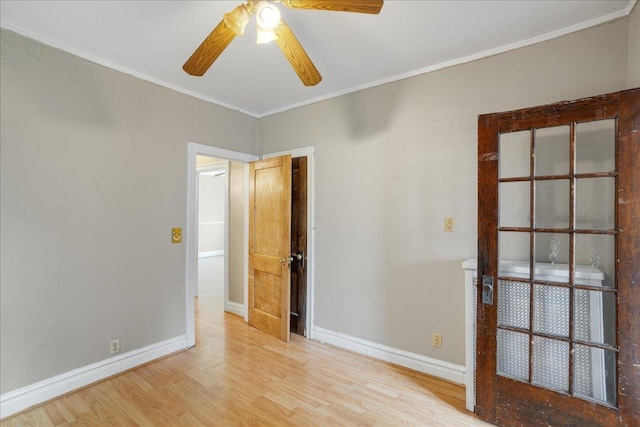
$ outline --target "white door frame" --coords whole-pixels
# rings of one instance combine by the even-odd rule
[[[195,301],[197,278],[197,257],[198,253],[197,242],[197,221],[198,217],[197,206],[197,181],[198,173],[196,169],[196,156],[200,155],[247,163],[253,161],[258,160],[258,156],[214,147],[193,142],[188,142],[187,159],[187,212],[185,236],[186,240],[185,285],[185,303],[187,346],[192,348],[195,344]],[[248,239],[245,238],[244,265],[245,308],[247,299],[248,281]],[[245,207],[245,235],[248,235],[248,203]],[[225,250],[228,254],[228,220],[225,225]],[[228,286],[228,266],[225,266],[225,285]],[[245,175],[245,181],[248,181],[248,171]],[[248,190],[248,184],[244,187]]]
[[[262,158],[265,159],[290,154],[292,158],[303,157],[307,156],[307,264],[307,316],[306,323],[307,339],[314,339],[314,275],[315,271],[314,264],[315,259],[314,254],[315,250],[314,241],[315,228],[314,217],[314,170],[315,152],[314,147],[306,147],[304,148],[296,149],[263,155]]]

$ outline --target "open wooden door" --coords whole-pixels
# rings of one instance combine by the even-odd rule
[[[479,116],[479,220],[476,379],[476,413],[483,419],[501,425],[640,426],[640,88],[617,93],[521,110]]]
[[[290,316],[290,282],[291,208],[291,155],[279,157],[250,163],[249,216],[249,277],[248,316],[250,325],[284,341],[289,342]]]

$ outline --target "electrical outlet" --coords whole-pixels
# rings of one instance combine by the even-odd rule
[[[442,334],[438,333],[433,333],[432,342],[433,347],[440,348],[442,348]]]
[[[110,341],[109,346],[109,348],[110,354],[114,354],[119,352],[120,350],[120,340],[118,339],[117,339]]]
[[[453,232],[454,228],[454,223],[453,218],[445,218],[444,223],[444,231],[447,232]]]

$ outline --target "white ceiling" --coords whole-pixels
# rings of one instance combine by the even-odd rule
[[[255,43],[255,25],[250,22],[244,35],[235,39],[203,77],[191,77],[182,70],[182,65],[201,42],[219,22],[223,14],[238,5],[240,1],[2,1],[0,5],[0,26],[70,52],[87,59],[206,100],[259,117],[364,88],[460,63],[552,38],[628,15],[637,0],[577,1],[562,0],[530,1],[412,1],[386,0],[380,15],[301,10],[292,10],[280,5],[283,17],[292,29],[322,75],[324,80],[316,87],[304,87],[275,44],[259,45]]]

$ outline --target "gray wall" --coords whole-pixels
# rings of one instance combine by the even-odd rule
[[[616,91],[627,87],[628,19],[618,21],[489,58],[350,94],[261,119],[259,133],[261,154],[315,145],[316,157],[315,195],[316,241],[315,324],[324,328],[457,364],[464,365],[464,302],[462,260],[476,255],[477,241],[477,118],[479,114],[515,109]],[[443,349],[436,349],[430,345],[432,332],[443,333]],[[442,232],[444,217],[454,217],[456,230],[452,233]]]
[[[257,120],[94,64],[2,30],[0,34],[2,46],[0,122],[1,191],[0,306],[0,393],[2,393],[109,357],[108,341],[120,337],[122,353],[185,334],[185,244],[170,244],[171,227],[186,227],[187,143],[191,141],[252,154],[257,152]]]
[[[226,176],[222,175],[216,176],[210,176],[199,173],[198,194],[198,218],[199,222],[198,231],[198,253],[216,251],[224,251],[225,225],[225,208]]]

